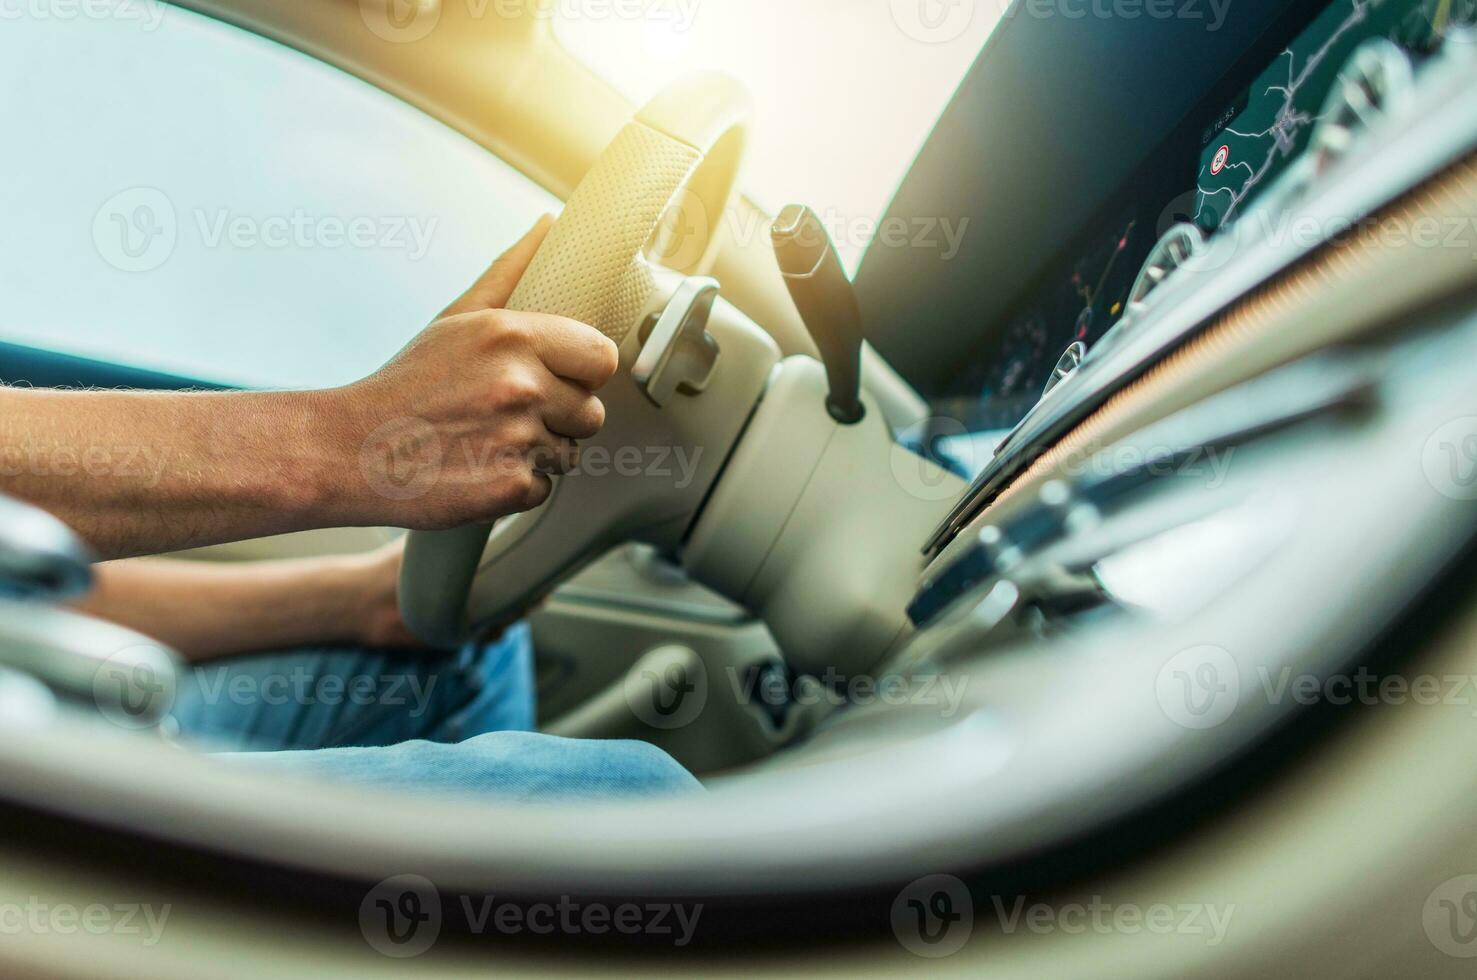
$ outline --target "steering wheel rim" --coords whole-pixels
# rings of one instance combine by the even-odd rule
[[[654,98],[620,131],[577,186],[507,303],[510,310],[562,315],[592,325],[621,348],[621,367],[614,384],[626,379],[635,353],[636,328],[661,300],[657,265],[689,273],[703,271],[711,261],[717,240],[712,231],[731,200],[747,134],[749,101],[739,83],[719,73],[702,73],[681,79]],[[401,614],[414,634],[434,645],[449,646],[461,642],[482,622],[510,618],[551,584],[535,580],[525,595],[508,596],[503,608],[469,614],[468,600],[479,572],[517,548],[561,497],[559,479],[542,507],[498,522],[409,535],[399,585]],[[571,570],[579,556],[542,556],[541,564],[556,573]]]

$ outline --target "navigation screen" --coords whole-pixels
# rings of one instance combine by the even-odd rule
[[[1205,132],[1199,173],[1197,223],[1212,231],[1231,219],[1271,183],[1307,146],[1320,112],[1347,59],[1361,43],[1382,36],[1417,54],[1431,50],[1454,23],[1472,23],[1477,0],[1335,0],[1253,81],[1237,104],[1230,107]]]
[[[1092,347],[1121,319],[1132,286],[1156,241],[1176,223],[1193,221],[1211,233],[1246,209],[1307,148],[1324,105],[1350,55],[1365,41],[1383,36],[1419,57],[1436,49],[1450,30],[1477,22],[1477,0],[1332,0],[1318,4],[1293,3],[1285,17],[1157,148],[1041,275],[1010,314],[985,330],[976,353],[946,385],[933,404],[938,417],[957,420],[968,433],[997,436],[1020,421],[1039,400],[1059,358],[1074,341]]]

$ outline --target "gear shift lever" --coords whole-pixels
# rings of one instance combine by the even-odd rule
[[[860,398],[860,369],[862,334],[860,310],[852,284],[846,276],[835,249],[817,215],[803,204],[784,207],[770,231],[779,265],[792,298],[807,329],[818,348],[827,373],[830,391],[826,406],[834,420],[847,425],[858,423],[865,414]]]

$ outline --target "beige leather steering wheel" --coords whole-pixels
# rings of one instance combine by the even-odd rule
[[[410,534],[400,582],[400,605],[408,626],[426,642],[455,645],[481,624],[509,622],[583,564],[622,540],[668,538],[685,526],[700,501],[701,486],[676,486],[612,464],[616,454],[652,458],[661,450],[692,449],[700,458],[692,483],[711,482],[732,433],[727,413],[693,409],[707,398],[687,398],[658,407],[638,390],[630,371],[642,347],[641,324],[664,307],[682,273],[700,273],[711,259],[715,227],[729,204],[745,142],[748,101],[740,86],[723,75],[704,74],[686,78],[653,99],[617,136],[575,190],[511,298],[509,309],[564,315],[592,325],[620,345],[622,369],[601,394],[607,405],[606,430],[583,446],[585,460],[597,446],[613,466],[558,479],[549,500],[538,509],[486,525]]]

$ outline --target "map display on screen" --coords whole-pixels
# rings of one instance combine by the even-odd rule
[[[1373,38],[1385,38],[1418,55],[1433,49],[1454,25],[1473,23],[1477,0],[1335,0],[1253,81],[1237,104],[1222,113],[1207,131],[1199,169],[1196,221],[1210,231],[1235,218],[1306,149],[1325,103],[1348,57],[1363,43]]]

